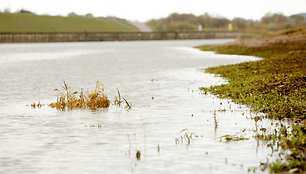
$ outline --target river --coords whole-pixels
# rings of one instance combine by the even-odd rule
[[[250,167],[256,167],[261,162],[265,162],[269,149],[254,139],[255,122],[250,117],[254,116],[247,107],[235,104],[228,100],[218,98],[212,95],[204,95],[199,91],[199,87],[227,83],[223,79],[203,72],[203,68],[227,64],[258,60],[258,58],[246,56],[218,55],[211,52],[203,52],[191,47],[206,44],[218,44],[232,41],[224,39],[208,40],[148,41],[108,42],[56,43],[6,44],[0,44],[0,173],[81,173],[215,173],[246,173]],[[47,104],[56,100],[54,89],[60,89],[64,81],[74,90],[85,89],[94,89],[96,81],[102,82],[110,100],[114,100],[118,88],[122,96],[134,105],[131,110],[116,106],[94,111],[86,110],[58,111],[47,106],[35,109],[30,106],[33,102]],[[226,142],[220,137],[225,135],[237,135],[250,139],[241,141]],[[135,157],[137,152],[141,153],[139,158]]]

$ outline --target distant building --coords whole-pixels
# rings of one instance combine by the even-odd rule
[[[34,13],[28,10],[22,9],[17,12],[18,13],[23,13],[30,14],[34,14]]]
[[[90,13],[89,13],[84,16],[87,18],[94,18],[94,16]]]
[[[228,26],[228,30],[230,31],[234,30],[232,28],[232,23],[229,23]]]
[[[200,23],[198,26],[198,30],[200,33],[203,29],[203,27]]]
[[[70,13],[66,16],[71,17],[78,17],[80,15],[75,14],[77,13],[72,12]]]

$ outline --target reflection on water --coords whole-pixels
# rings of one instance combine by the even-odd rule
[[[246,173],[249,167],[257,166],[261,162],[266,160],[266,155],[270,151],[253,139],[255,124],[249,117],[255,116],[246,107],[235,104],[228,100],[222,100],[210,95],[200,94],[199,87],[225,83],[223,79],[201,72],[202,68],[245,61],[257,60],[253,57],[222,55],[216,55],[210,52],[202,52],[190,47],[205,44],[216,44],[225,42],[230,40],[187,40],[183,41],[145,41],[123,42],[59,43],[29,44],[4,44],[0,46],[0,173],[146,173],[196,173],[200,172],[215,173]],[[65,80],[74,90],[85,89],[93,89],[97,80],[104,84],[106,91],[112,101],[118,88],[123,96],[134,105],[128,113],[124,108],[114,106],[96,111],[78,110],[60,112],[48,107],[33,109],[27,105],[34,102],[49,103],[55,100],[53,89],[59,88]],[[235,135],[243,130],[242,136],[250,140],[224,143],[219,141],[222,135]],[[262,121],[263,126],[270,123],[267,121]]]

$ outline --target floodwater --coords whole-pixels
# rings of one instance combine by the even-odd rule
[[[254,139],[256,125],[250,117],[254,116],[247,107],[235,104],[229,100],[219,99],[215,96],[201,94],[198,87],[227,83],[223,79],[207,73],[203,73],[202,69],[208,67],[257,60],[258,58],[245,56],[217,55],[211,52],[202,52],[191,47],[204,44],[215,44],[227,42],[232,40],[185,40],[181,41],[149,41],[70,43],[0,44],[0,173],[81,173],[234,173],[246,173],[250,167],[256,167],[261,162],[265,162],[269,149]],[[56,101],[54,89],[61,89],[64,80],[73,90],[88,89],[94,89],[96,81],[103,83],[110,100],[114,99],[118,88],[122,96],[134,105],[131,110],[116,106],[95,111],[85,110],[61,111],[45,106],[41,108],[31,108],[31,103],[40,101],[43,105]],[[250,139],[241,141],[225,142],[220,137],[225,135],[235,135]],[[140,158],[136,157],[136,152],[140,152]]]

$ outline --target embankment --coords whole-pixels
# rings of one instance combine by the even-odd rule
[[[181,33],[175,32],[89,32],[78,32],[76,33],[0,33],[0,43],[7,43],[30,42],[72,42],[95,41],[118,41],[141,40],[170,40],[191,39],[200,39],[223,38],[235,38],[239,37],[243,33],[237,32],[179,32]]]

